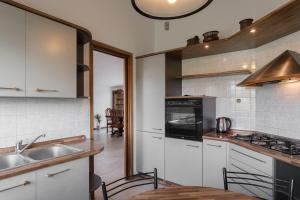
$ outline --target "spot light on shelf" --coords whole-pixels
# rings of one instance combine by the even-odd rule
[[[254,34],[255,32],[256,34],[256,29],[254,28],[253,27],[250,31],[250,33]]]

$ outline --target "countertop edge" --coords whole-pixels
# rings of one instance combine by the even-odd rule
[[[247,143],[242,141],[238,141],[230,138],[230,136],[233,134],[227,134],[229,135],[224,135],[221,137],[207,135],[203,135],[203,139],[227,142],[232,144],[237,145],[264,155],[269,156],[275,159],[297,167],[300,167],[300,156],[292,156],[278,152],[274,150],[267,149],[262,147]]]
[[[82,150],[80,152],[52,159],[42,161],[38,161],[30,164],[7,170],[5,170],[0,172],[0,180],[1,180],[14,177],[41,169],[57,165],[76,160],[92,156],[94,156],[100,153],[104,150],[104,146],[97,141],[93,140],[86,139],[85,141],[74,142],[70,143],[63,143],[69,146],[77,148]],[[44,146],[51,145],[51,144],[48,144]],[[57,143],[52,143],[52,144],[56,144]]]

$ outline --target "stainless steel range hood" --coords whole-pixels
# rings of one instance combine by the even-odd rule
[[[240,83],[239,82],[238,86],[250,87],[248,86],[261,86],[264,84],[272,83],[276,83],[284,81],[289,81],[291,82],[296,80],[300,80],[300,55],[296,52],[291,51],[287,50],[282,54],[266,65],[261,69],[257,71]]]

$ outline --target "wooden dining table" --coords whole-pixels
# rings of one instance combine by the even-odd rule
[[[201,187],[167,187],[169,188],[165,188],[148,191],[137,195],[130,199],[133,200],[258,200],[257,198],[238,193],[229,191],[225,191],[224,189],[220,189]]]

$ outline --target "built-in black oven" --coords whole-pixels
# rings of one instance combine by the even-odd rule
[[[176,138],[183,139],[191,140],[202,141],[202,137],[205,132],[208,132],[213,130],[215,126],[216,114],[216,105],[215,98],[207,97],[183,97],[181,98],[167,98],[165,103],[166,105],[166,120],[165,125],[166,133],[166,137]]]

